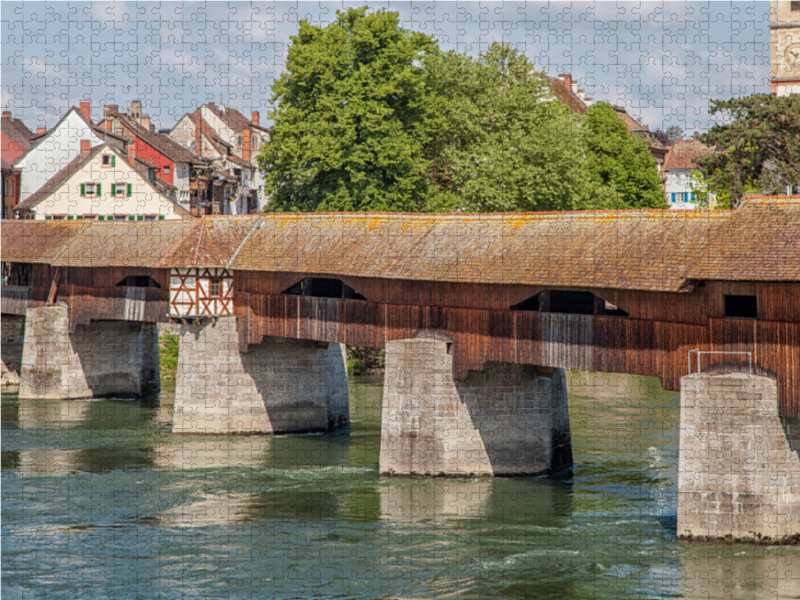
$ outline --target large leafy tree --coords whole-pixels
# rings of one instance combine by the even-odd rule
[[[643,140],[630,134],[627,127],[617,115],[613,107],[605,102],[599,102],[591,106],[583,124],[586,147],[586,172],[589,177],[614,191],[618,196],[623,206],[630,208],[668,208],[662,184],[653,158]]]
[[[699,139],[708,146],[720,149],[718,153],[696,159],[696,164],[705,171],[711,187],[729,191],[731,203],[735,209],[750,188],[772,193],[782,193],[788,185],[800,185],[800,95],[780,96],[768,94],[755,94],[748,97],[711,101],[710,115],[720,114],[728,122],[715,125],[708,133],[700,135]]]
[[[566,107],[551,96],[546,82],[524,55],[509,46],[495,43],[476,59],[454,52],[430,54],[423,62],[427,87],[434,99],[437,117],[429,122],[433,133],[429,149],[432,162],[429,177],[432,186],[427,209],[477,211],[481,212],[504,211],[569,210],[584,207],[589,197],[586,178],[582,169],[583,146],[577,120]]]
[[[426,53],[436,50],[432,37],[401,29],[397,13],[380,11],[369,14],[366,7],[338,12],[336,21],[323,29],[302,20],[289,48],[285,72],[274,85],[272,100],[278,107],[269,114],[275,125],[269,143],[262,148],[256,160],[265,174],[265,191],[271,195],[269,209],[279,211],[420,210],[426,195],[427,183],[424,175],[430,164],[425,155],[427,140],[426,115],[430,109],[419,61]]]

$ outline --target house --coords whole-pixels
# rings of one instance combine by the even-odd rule
[[[148,115],[143,115],[141,111],[141,101],[133,101],[130,114],[119,112],[117,105],[105,105],[103,118],[97,125],[105,131],[109,131],[128,140],[128,151],[131,156],[135,156],[136,160],[154,170],[155,177],[152,182],[186,210],[190,210],[190,195],[191,182],[196,180],[199,174],[210,169],[209,161],[201,158],[163,133],[156,133]]]
[[[91,102],[80,102],[80,109],[72,107],[51,130],[38,133],[31,138],[31,148],[14,163],[14,167],[21,170],[21,192],[20,197],[23,202],[41,188],[52,178],[81,154],[81,140],[88,140],[92,147],[106,143],[113,145],[126,154],[126,140],[109,132],[104,131],[94,125],[91,120]]]
[[[226,174],[205,191],[212,206],[205,206],[206,214],[213,214],[217,210],[225,214],[241,214],[259,212],[266,203],[263,193],[263,180],[254,159],[259,147],[268,141],[269,131],[260,126],[259,112],[253,111],[251,121],[235,109],[212,103],[206,103],[194,112],[183,116],[169,134],[173,140],[203,157],[210,159],[219,171]],[[221,203],[221,207],[216,208],[214,203]]]
[[[553,95],[561,102],[568,107],[573,114],[585,115],[594,101],[587,97],[584,90],[578,88],[578,84],[574,81],[571,74],[562,74],[557,77],[544,76]],[[616,114],[625,124],[631,134],[645,141],[649,150],[655,161],[660,177],[664,178],[664,164],[669,148],[660,141],[654,133],[650,131],[648,125],[644,125],[628,114],[624,107],[614,106]]]
[[[665,161],[666,197],[671,209],[692,209],[697,207],[695,193],[692,189],[692,172],[697,169],[695,162],[696,158],[714,153],[712,149],[702,144],[699,140],[691,139],[687,140],[677,140],[667,154]],[[710,194],[709,201],[713,203],[714,195]]]
[[[800,2],[788,0],[770,0],[770,80],[772,93],[781,96],[793,94],[800,94]]]
[[[12,207],[20,202],[20,170],[13,167],[13,163],[31,148],[31,139],[35,134],[19,119],[12,118],[11,111],[3,111],[2,116],[2,129],[0,146],[1,150],[0,155],[2,162],[2,218],[8,218],[11,214]]]
[[[43,220],[73,219],[78,220],[94,219],[101,220],[151,220],[191,218],[190,214],[157,188],[149,179],[148,167],[144,165],[134,166],[119,148],[107,143],[91,146],[91,140],[79,140],[79,154],[52,177],[44,185],[13,209],[17,218]]]

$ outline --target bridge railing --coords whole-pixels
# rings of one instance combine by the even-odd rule
[[[72,329],[78,324],[86,324],[93,320],[122,320],[138,322],[168,322],[169,289],[133,287],[87,287],[68,284],[61,284],[58,289],[58,300],[68,306],[70,313],[70,322]]]
[[[702,373],[702,364],[701,359],[703,355],[728,356],[747,357],[747,372],[752,375],[753,371],[753,353],[748,351],[702,351],[699,349],[693,349],[688,351],[687,355],[688,363],[688,370],[689,374],[693,374],[693,365],[696,364],[698,374]],[[743,365],[738,365],[735,361],[732,363],[723,359],[722,364],[718,360],[716,365],[711,365],[709,368],[719,370],[721,367],[728,371],[734,372],[738,372],[741,367],[743,371]]]

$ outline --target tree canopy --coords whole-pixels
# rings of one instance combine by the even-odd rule
[[[630,134],[626,125],[617,116],[613,107],[605,102],[598,102],[590,108],[583,125],[587,151],[585,168],[588,175],[614,191],[626,207],[635,208],[668,208],[663,189],[656,167],[654,159],[650,153],[644,140]]]
[[[748,97],[711,101],[710,115],[721,114],[729,122],[715,125],[708,133],[699,136],[700,141],[710,147],[720,148],[721,152],[696,159],[696,164],[705,172],[711,188],[729,191],[731,201],[734,208],[740,203],[748,189],[757,189],[770,193],[784,193],[786,186],[800,184],[800,96],[795,95],[783,96],[768,94],[755,94]]]
[[[274,83],[272,101],[279,106],[269,114],[275,124],[270,140],[261,151],[256,161],[264,172],[267,192],[271,194],[270,209],[278,211],[420,210],[427,186],[424,176],[429,164],[423,153],[427,140],[426,113],[429,109],[422,74],[418,62],[425,53],[437,49],[432,37],[400,28],[397,13],[378,11],[367,15],[367,6],[338,13],[336,21],[323,29],[302,20],[289,48],[285,73]]]
[[[654,162],[643,142],[631,136],[610,107],[592,107],[583,122],[551,94],[547,80],[522,53],[507,45],[494,44],[474,59],[462,53],[440,51],[433,37],[401,29],[398,14],[361,8],[337,12],[337,20],[322,29],[303,20],[289,49],[285,71],[272,87],[274,131],[256,159],[264,175],[269,211],[523,211],[666,206]],[[660,195],[660,204],[654,194],[653,181]]]

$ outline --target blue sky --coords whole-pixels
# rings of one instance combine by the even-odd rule
[[[2,40],[1,66],[2,104],[32,127],[53,125],[72,104],[91,99],[94,119],[100,118],[103,104],[126,106],[129,100],[140,99],[158,127],[172,127],[181,115],[207,101],[223,102],[249,115],[251,110],[260,110],[262,123],[268,122],[270,84],[281,72],[290,38],[302,18],[323,26],[335,19],[336,10],[365,3],[153,2],[1,2]],[[570,72],[591,97],[622,105],[654,129],[677,124],[689,132],[709,128],[708,100],[769,91],[769,1],[753,2],[476,2],[368,2],[369,7],[398,11],[405,27],[436,36],[442,48],[476,54],[495,40],[514,44],[550,75]]]

